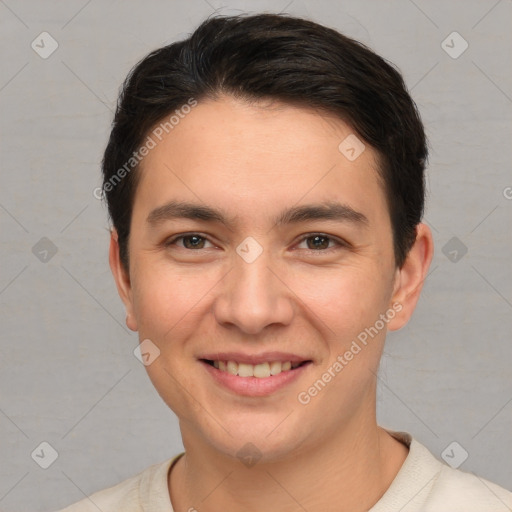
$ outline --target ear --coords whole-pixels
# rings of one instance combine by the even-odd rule
[[[393,308],[397,313],[388,323],[388,330],[397,330],[404,326],[410,319],[418,301],[433,255],[433,240],[430,228],[421,222],[416,229],[416,239],[406,258],[404,263],[401,268],[396,270],[395,283],[392,300]]]
[[[112,273],[115,280],[118,292],[125,306],[127,316],[126,319],[126,324],[133,332],[138,330],[133,308],[133,297],[129,274],[121,262],[120,255],[117,230],[113,229],[112,228],[111,233],[109,253],[109,262]]]

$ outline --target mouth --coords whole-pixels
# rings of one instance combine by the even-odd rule
[[[201,359],[201,361],[219,370],[219,371],[244,378],[254,377],[259,378],[269,378],[280,374],[284,372],[292,371],[313,361],[309,360],[300,362],[284,361],[273,361],[256,364],[243,363],[230,360],[229,361],[217,360]]]
[[[309,367],[313,364],[313,360],[295,361],[266,361],[253,364],[228,360],[207,359],[201,358],[199,361],[211,379],[212,384],[217,385],[238,395],[249,397],[265,397],[273,394],[300,378],[303,373],[307,372]]]

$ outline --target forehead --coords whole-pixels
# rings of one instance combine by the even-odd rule
[[[286,205],[324,201],[340,201],[359,211],[364,210],[367,217],[381,215],[386,203],[377,168],[377,156],[374,150],[359,139],[349,125],[333,115],[327,115],[314,110],[275,102],[251,103],[228,97],[200,102],[158,139],[153,135],[156,145],[142,160],[134,208],[147,210],[177,199],[219,205],[227,212],[238,217],[246,211],[249,217],[262,216],[282,209]]]

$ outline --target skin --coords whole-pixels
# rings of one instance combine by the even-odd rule
[[[397,330],[407,323],[415,307],[432,257],[433,239],[427,225],[418,224],[416,241],[401,269],[396,267],[389,214],[383,189],[377,174],[376,152],[368,146],[358,158],[350,162],[337,148],[353,130],[339,119],[313,110],[276,103],[249,103],[226,96],[201,102],[144,158],[134,204],[129,245],[129,270],[120,263],[116,231],[112,231],[109,262],[126,310],[128,327],[158,346],[161,355],[145,369],[164,402],[178,415],[185,452],[169,474],[170,498],[176,512],[187,511],[193,507],[199,511],[365,511],[375,504],[388,488],[407,456],[408,449],[376,424],[376,376],[387,330]],[[212,350],[257,353],[272,350],[296,353],[314,361],[297,380],[267,397],[239,396],[215,383],[196,357]],[[306,406],[298,402],[297,394],[308,389],[362,332],[395,304],[402,306],[391,321]],[[315,220],[277,227],[271,219],[285,208],[324,201],[338,201],[367,216],[366,225],[349,221]],[[173,199],[221,208],[234,223],[228,227],[220,223],[188,219],[166,220],[152,227],[147,221],[148,213]],[[235,252],[238,245],[250,235],[264,250],[254,262],[248,263]],[[261,452],[261,459],[252,468],[242,464],[235,454],[249,441]],[[185,233],[202,235],[200,250],[182,238],[166,246],[173,236]],[[319,250],[310,235],[318,232],[331,238]]]

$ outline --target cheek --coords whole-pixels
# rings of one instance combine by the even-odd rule
[[[167,265],[160,266],[149,264],[145,267],[140,266],[131,283],[134,291],[134,311],[138,322],[140,340],[149,339],[160,349],[159,356],[145,368],[148,375],[156,390],[167,405],[182,419],[192,419],[202,413],[196,400],[190,400],[187,390],[194,389],[195,383],[190,367],[192,363],[192,356],[187,341],[195,336],[200,331],[201,313],[206,303],[201,301],[207,294],[212,285],[208,277],[194,269],[184,275]]]
[[[311,314],[310,321],[319,329],[343,339],[374,323],[379,314],[386,310],[390,292],[384,280],[385,270],[367,263],[363,265],[342,264],[334,267],[307,265],[290,268],[282,268],[280,273],[285,283],[281,292],[291,301],[295,301],[300,316]],[[132,282],[134,309],[141,339],[147,338],[164,341],[186,337],[192,326],[199,326],[215,298],[215,286],[225,273],[218,269],[207,271],[192,267],[178,270],[167,266],[149,265],[141,266],[133,273]]]
[[[174,337],[185,325],[189,325],[193,320],[194,312],[200,309],[201,299],[207,295],[211,285],[207,275],[195,269],[191,272],[181,273],[164,266],[149,266],[141,269],[135,274],[132,284],[134,295],[134,310],[139,326],[140,337],[153,337],[157,340],[162,340]]]
[[[302,273],[295,278],[292,285],[304,303],[325,325],[328,330],[332,331],[343,340],[369,325],[373,325],[379,314],[384,312],[388,306],[388,302],[391,291],[385,277],[383,270],[376,267],[372,269],[365,267],[353,265],[342,265],[336,268],[328,269],[317,269]]]

